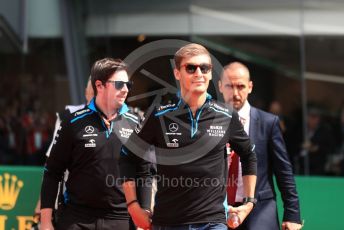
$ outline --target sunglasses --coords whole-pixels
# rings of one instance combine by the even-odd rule
[[[210,72],[212,68],[212,65],[210,64],[202,64],[198,65],[194,64],[185,64],[181,66],[184,67],[185,67],[186,72],[190,74],[194,74],[196,72],[197,68],[201,68],[200,69],[202,73],[202,74],[206,74]]]
[[[129,91],[130,90],[131,90],[133,83],[132,81],[124,82],[126,81],[113,81],[109,80],[106,82],[109,82],[113,84],[115,88],[115,89],[120,90],[125,86],[123,85],[126,85]]]

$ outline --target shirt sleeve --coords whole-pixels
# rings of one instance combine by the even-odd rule
[[[126,144],[122,146],[120,160],[120,169],[121,177],[123,181],[134,180],[136,183],[137,192],[137,196],[142,208],[150,209],[152,189],[152,185],[154,169],[154,165],[150,159],[152,159],[155,152],[152,147],[154,135],[153,125],[153,121],[154,117],[148,117],[148,120],[145,120],[136,127],[133,133]]]
[[[54,208],[54,206],[57,194],[59,181],[62,181],[64,173],[67,168],[71,153],[72,147],[72,133],[71,124],[67,121],[62,121],[60,126],[58,129],[53,141],[53,143],[50,154],[45,164],[44,171],[42,186],[41,191],[41,208]]]
[[[254,151],[254,145],[252,145],[248,136],[244,130],[244,129],[239,119],[238,112],[234,111],[233,110],[232,117],[229,127],[229,134],[230,132],[229,143],[231,144],[231,148],[240,156],[240,160],[242,164],[242,174],[245,175],[256,175],[257,173],[257,160],[256,155]]]
[[[277,184],[280,191],[284,206],[284,215],[283,220],[286,221],[301,223],[300,211],[299,200],[298,195],[296,190],[296,186],[293,174],[292,165],[291,165],[282,134],[279,123],[279,119],[276,115],[271,123],[272,123],[272,129],[271,136],[269,140],[269,152],[271,157],[273,170],[276,177]]]

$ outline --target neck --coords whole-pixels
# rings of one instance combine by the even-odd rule
[[[242,110],[246,105],[247,102],[248,104],[247,100],[243,103],[242,107],[237,110],[238,112]]]
[[[206,99],[206,92],[201,94],[194,94],[190,93],[190,92],[186,93],[181,92],[182,99],[187,103],[190,108],[193,114],[194,117],[195,115],[197,110],[205,103]]]
[[[105,115],[107,119],[109,119],[118,112],[118,108],[114,108],[111,106],[106,102],[104,102],[97,97],[96,96],[95,103],[96,105],[101,112]]]

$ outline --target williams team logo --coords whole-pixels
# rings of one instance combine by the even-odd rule
[[[121,137],[128,138],[129,138],[133,131],[133,129],[123,128],[120,130],[119,131],[119,132],[121,136]]]

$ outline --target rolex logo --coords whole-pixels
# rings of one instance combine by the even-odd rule
[[[17,176],[13,175],[8,174],[10,173],[5,173],[2,175],[0,175],[0,209],[5,210],[9,210],[13,209],[15,205],[20,191],[24,184],[22,180],[18,180]]]

